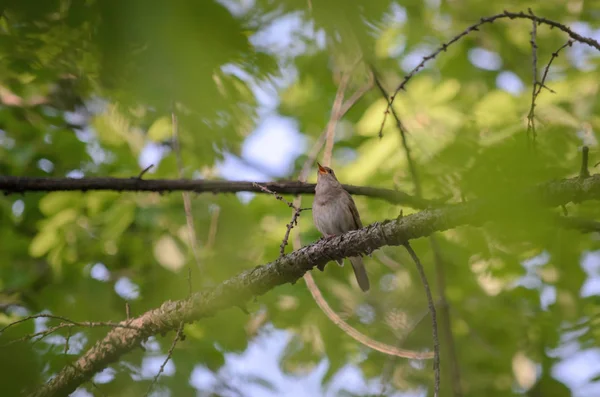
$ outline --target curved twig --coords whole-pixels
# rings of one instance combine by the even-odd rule
[[[331,321],[351,337],[360,343],[372,349],[388,355],[412,359],[430,359],[434,357],[434,352],[419,352],[403,349],[374,340],[358,331],[343,320],[339,316],[328,304],[322,295],[313,278],[310,273],[306,273],[304,279],[309,290],[315,301],[321,309]]]

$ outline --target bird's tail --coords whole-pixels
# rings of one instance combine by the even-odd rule
[[[358,257],[350,257],[349,259],[351,263],[358,283],[363,292],[367,292],[370,287],[368,276],[361,257],[357,256]]]

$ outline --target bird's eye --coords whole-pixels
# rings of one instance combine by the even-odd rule
[[[330,174],[331,174],[334,172],[330,169],[329,169],[326,171]]]

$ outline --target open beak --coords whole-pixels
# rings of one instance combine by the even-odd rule
[[[318,173],[321,174],[326,174],[327,172],[327,170],[317,162],[318,168]]]

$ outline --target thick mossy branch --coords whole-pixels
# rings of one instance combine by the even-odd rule
[[[427,236],[437,231],[442,231],[464,225],[478,225],[503,215],[496,204],[481,200],[475,200],[468,203],[449,205],[442,208],[430,209],[396,219],[379,222],[334,238],[321,240],[269,263],[244,272],[209,290],[193,294],[189,299],[165,302],[162,306],[123,324],[136,328],[115,328],[103,339],[97,343],[72,366],[67,366],[45,385],[39,388],[32,396],[62,396],[67,395],[104,368],[151,336],[178,329],[180,322],[189,323],[231,307],[236,307],[285,283],[294,283],[307,272],[318,266],[323,266],[334,259],[352,256],[371,251],[386,245],[400,245],[409,240]],[[530,192],[511,196],[510,202],[501,207],[507,209],[514,205],[558,206],[573,201],[600,200],[600,176],[596,175],[585,179],[575,178],[551,182],[537,187]],[[577,223],[567,223],[566,226],[578,227]],[[523,196],[529,199],[523,202]]]

